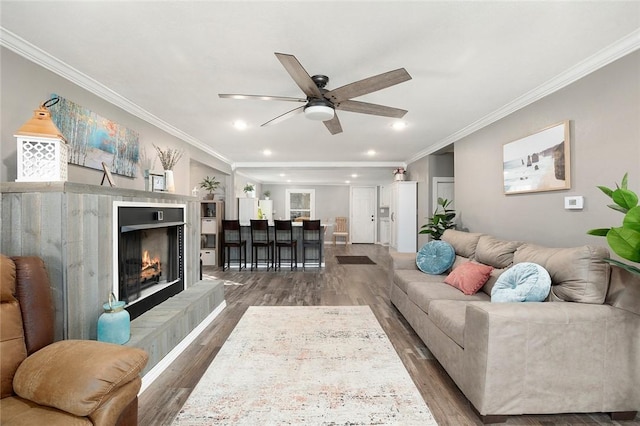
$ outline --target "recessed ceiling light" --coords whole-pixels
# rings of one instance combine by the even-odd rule
[[[238,130],[244,130],[247,128],[247,124],[245,121],[241,120],[237,120],[232,123],[235,129],[236,128]]]
[[[349,184],[350,182],[351,184],[350,180],[346,180],[345,183]]]
[[[403,121],[396,121],[390,126],[395,130],[402,130],[407,127],[407,123]]]
[[[352,178],[357,178],[358,176],[358,175],[354,173],[354,174],[351,175]]]
[[[264,155],[266,156],[270,156],[272,153],[269,149],[265,149],[263,152]]]
[[[372,156],[374,156],[376,153],[376,151],[372,149],[367,151],[367,155]]]
[[[285,173],[280,173],[279,175],[280,177],[284,177],[285,175]]]

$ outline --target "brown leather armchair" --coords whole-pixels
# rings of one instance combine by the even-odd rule
[[[54,312],[49,279],[43,261],[37,257],[7,257],[0,254],[0,391],[0,424],[8,425],[137,425],[137,394],[141,385],[140,373],[148,361],[148,354],[140,349],[89,340],[65,340],[54,343]]]

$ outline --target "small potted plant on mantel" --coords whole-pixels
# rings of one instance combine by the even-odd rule
[[[200,187],[204,189],[209,192],[205,197],[206,200],[213,200],[215,196],[214,192],[219,188],[220,182],[216,180],[216,176],[212,177],[206,176],[200,183]]]
[[[254,197],[254,193],[255,189],[254,185],[247,183],[243,189],[243,191],[247,197],[252,198]]]
[[[265,190],[267,191],[264,191],[263,195],[264,195],[265,200],[269,200],[270,198],[271,192],[269,190]]]

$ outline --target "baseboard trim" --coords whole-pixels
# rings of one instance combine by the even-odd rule
[[[204,330],[226,307],[226,300],[223,300],[216,308],[175,347],[150,370],[142,377],[142,385],[138,395],[141,395],[170,365]]]

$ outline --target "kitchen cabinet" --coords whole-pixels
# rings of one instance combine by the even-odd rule
[[[416,253],[417,249],[417,182],[413,181],[396,181],[390,185],[390,205],[389,209],[390,227],[390,247],[398,252]]]
[[[380,229],[379,240],[380,244],[385,245],[389,245],[390,239],[390,223],[389,218],[384,218],[380,219]]]
[[[390,190],[389,185],[381,185],[379,188],[380,195],[379,206],[382,207],[386,207],[388,208],[390,204]]]

